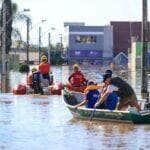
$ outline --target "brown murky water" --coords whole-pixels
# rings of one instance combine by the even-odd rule
[[[24,96],[14,96],[11,94],[1,94],[0,97],[0,149],[25,150],[31,150],[35,149],[40,150],[75,150],[73,149],[82,150],[103,150],[107,149],[114,150],[146,150],[150,149],[150,125],[137,125],[120,123],[93,121],[78,120],[74,119],[69,111],[65,106],[61,96],[46,96],[42,97]],[[53,67],[53,71],[57,82],[63,81],[64,83],[67,79],[68,73],[68,66],[61,67]],[[86,67],[82,71],[86,72],[86,76],[100,82],[101,80],[101,75],[98,68]],[[16,73],[12,73],[11,78],[11,86],[20,82],[24,82],[25,76]],[[136,82],[136,91],[139,91],[140,83],[138,78],[138,82]]]

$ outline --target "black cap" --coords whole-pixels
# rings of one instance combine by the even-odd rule
[[[111,70],[107,70],[106,69],[105,74],[110,74],[112,77],[113,72]]]
[[[103,77],[103,82],[105,82],[107,78],[111,78],[112,75],[110,74],[104,74]]]

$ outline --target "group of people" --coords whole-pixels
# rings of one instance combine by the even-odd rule
[[[79,71],[79,67],[78,65],[74,65],[74,73],[70,76],[68,80],[72,87],[73,86],[78,86],[78,87],[82,86],[86,84],[87,85],[85,90],[84,90],[86,97],[85,95],[85,100],[84,100],[79,104],[75,106],[77,108],[84,105],[88,108],[106,109],[113,110],[117,109],[120,110],[126,110],[129,106],[134,107],[139,111],[141,109],[137,101],[137,98],[134,91],[130,85],[125,81],[119,77],[112,77],[113,72],[110,70],[106,70],[105,74],[103,76],[103,83],[100,85],[95,84],[93,81],[87,81],[81,71]]]
[[[38,65],[38,69],[34,67],[31,71],[33,72],[28,76],[27,83],[30,87],[31,88],[33,89],[35,94],[41,93],[43,96],[44,92],[43,94],[43,88],[41,87],[46,86],[47,86],[51,85],[51,81],[52,82],[49,74],[51,70],[50,64],[49,64],[46,56],[44,54],[41,58],[41,62],[39,66]]]

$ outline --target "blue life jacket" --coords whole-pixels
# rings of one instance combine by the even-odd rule
[[[116,107],[119,99],[116,93],[114,92],[112,93],[110,93],[105,102],[105,109],[114,110],[115,110]]]
[[[40,72],[35,72],[34,74],[33,72],[32,79],[33,84],[40,84],[41,80],[40,79]]]
[[[95,103],[99,100],[100,96],[100,92],[97,90],[92,90],[88,92],[86,96],[86,100],[88,100],[88,102],[86,106],[88,108],[94,108]]]

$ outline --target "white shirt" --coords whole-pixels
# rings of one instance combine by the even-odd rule
[[[112,93],[114,91],[118,91],[118,87],[117,87],[113,85],[109,85],[107,88],[107,92],[106,90],[107,93]]]

